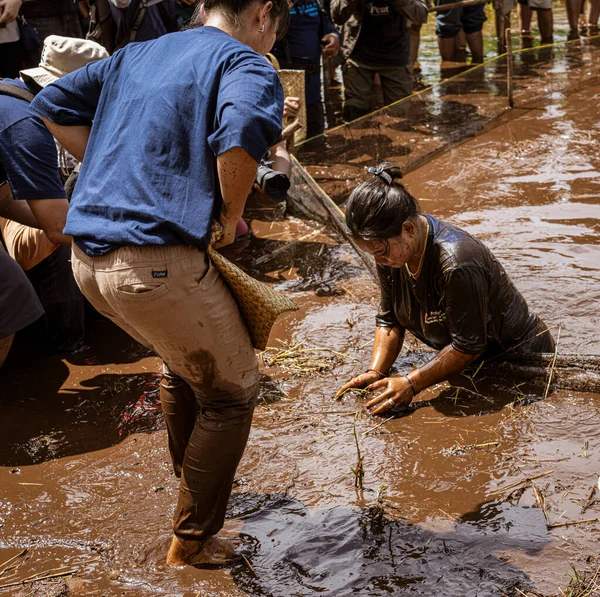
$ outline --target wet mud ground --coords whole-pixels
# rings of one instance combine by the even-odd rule
[[[0,589],[4,595],[25,595],[194,596],[424,595],[455,596],[520,595],[519,591],[555,595],[567,582],[571,564],[581,571],[598,567],[598,521],[551,528],[555,524],[600,518],[592,489],[599,481],[600,395],[552,390],[544,401],[544,388],[479,375],[460,379],[423,393],[409,411],[389,420],[366,415],[362,396],[350,394],[335,402],[335,389],[368,364],[378,293],[353,251],[323,227],[256,206],[247,213],[254,234],[237,260],[256,277],[292,294],[301,311],[281,317],[271,337],[272,350],[262,356],[261,394],[248,446],[237,475],[224,534],[241,534],[245,558],[231,569],[208,570],[164,568],[178,483],[171,472],[157,390],[159,361],[102,319],[92,324],[85,351],[67,358],[27,358],[17,349],[0,373],[0,562],[28,548],[30,557],[15,572],[0,576],[0,586],[50,569],[74,570],[74,581]],[[599,232],[600,132],[597,117],[600,87],[559,95],[539,109],[526,110],[409,174],[405,182],[427,212],[458,224],[482,238],[500,258],[532,306],[551,325],[561,325],[560,353],[599,354],[597,339],[600,265]],[[364,460],[364,491],[355,489],[356,437]],[[401,372],[425,356],[412,345],[396,364]],[[282,345],[294,347],[296,359],[281,358]]]

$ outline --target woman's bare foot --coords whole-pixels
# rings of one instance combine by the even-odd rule
[[[167,564],[173,566],[200,565],[223,566],[231,563],[235,557],[235,552],[236,546],[233,541],[213,536],[209,537],[204,541],[183,540],[174,535],[166,560]]]

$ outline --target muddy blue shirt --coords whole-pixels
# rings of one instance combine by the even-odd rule
[[[258,162],[280,136],[283,107],[283,92],[276,72],[264,57],[222,31],[211,26],[170,34],[148,42],[130,44],[107,59],[92,63],[40,91],[31,108],[56,123],[64,125],[93,125],[78,183],[72,198],[65,230],[89,256],[100,255],[123,245],[194,245],[205,247],[210,239],[211,220],[219,213],[221,200],[216,168],[216,157],[234,147],[241,147]]]
[[[503,267],[485,245],[461,229],[426,214],[429,225],[429,234],[421,272],[416,280],[409,275],[405,267],[399,268],[377,265],[381,292],[381,304],[376,326],[385,327],[400,326],[407,329],[428,346],[439,350],[450,344],[459,351],[468,354],[485,354],[486,358],[517,346],[528,352],[551,352],[554,348],[552,337],[547,333],[541,333],[548,328],[529,308],[524,298],[507,275]]]

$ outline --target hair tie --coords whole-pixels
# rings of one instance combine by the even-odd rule
[[[369,167],[368,170],[369,173],[377,177],[388,185],[392,185],[393,179],[388,173],[381,169],[377,169],[373,167]]]

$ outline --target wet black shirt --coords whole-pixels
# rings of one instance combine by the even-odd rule
[[[383,0],[373,0],[367,3],[359,36],[354,49],[350,57],[371,66],[404,66],[410,62],[410,34],[407,28],[405,16],[394,9],[389,1]]]
[[[462,353],[493,355],[513,347],[534,336],[545,327],[542,321],[528,309],[527,303],[489,249],[484,244],[461,229],[427,215],[429,233],[422,271],[416,281],[410,276],[405,267],[397,268],[378,266],[381,292],[381,307],[377,319],[377,326],[389,327],[400,326],[407,329],[428,346],[439,350],[450,344]],[[548,333],[548,341],[553,344]]]

